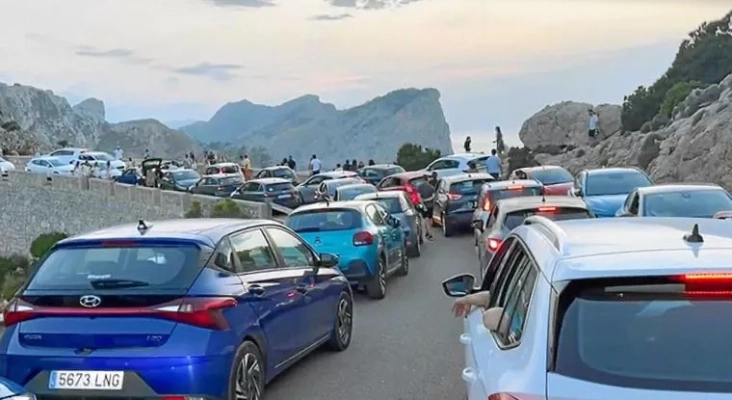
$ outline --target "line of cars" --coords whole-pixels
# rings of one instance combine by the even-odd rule
[[[732,393],[732,383],[724,374],[726,339],[726,322],[719,318],[732,307],[732,271],[724,262],[732,245],[732,227],[727,220],[732,214],[732,196],[716,184],[654,184],[646,174],[636,168],[607,168],[584,171],[554,184],[564,186],[550,195],[537,176],[561,175],[541,173],[558,167],[544,167],[511,173],[509,181],[489,182],[482,186],[472,225],[478,253],[480,279],[466,273],[443,281],[444,294],[461,299],[458,314],[465,312],[464,329],[458,340],[465,346],[466,365],[461,374],[467,388],[467,400],[487,400],[659,398],[669,399],[726,398]],[[704,340],[698,340],[698,332],[705,332]]]
[[[90,164],[92,168],[91,172],[93,176],[103,178],[113,178],[121,176],[126,167],[125,161],[115,159],[110,153],[98,151],[94,151],[84,148],[62,148],[54,151],[46,155],[35,157],[28,161],[24,169],[25,172],[44,175],[72,175],[77,162]],[[110,168],[107,168],[108,163]]]

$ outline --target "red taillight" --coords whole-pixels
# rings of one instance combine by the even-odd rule
[[[520,185],[516,185],[514,186],[509,186],[508,185],[507,190],[522,190],[524,187]]]
[[[489,396],[487,400],[537,400],[544,397],[535,396],[537,397],[531,396],[533,397],[523,397],[525,396],[518,397],[515,395],[510,394],[506,393],[496,393]]]
[[[99,244],[103,247],[134,247],[138,246],[138,243],[133,241],[103,241]]]
[[[85,308],[63,307],[38,307],[19,299],[15,300],[9,304],[4,313],[4,322],[6,326],[10,326],[25,321],[46,316],[114,317],[144,317],[165,319],[209,329],[220,330],[226,330],[230,328],[222,313],[223,309],[234,307],[238,304],[235,299],[227,297],[218,297],[216,298],[184,298],[153,306],[140,308]]]
[[[491,204],[490,199],[487,195],[483,203],[482,209],[485,211],[491,211]]]
[[[216,190],[222,191],[223,190],[225,190],[225,186],[218,186],[217,185]]]
[[[732,283],[732,273],[696,273],[694,274],[687,274],[682,276],[682,281],[689,283]]]
[[[373,244],[374,240],[374,238],[373,234],[367,231],[363,231],[356,233],[353,237],[353,245],[356,246],[362,246],[369,245]]]
[[[502,239],[488,238],[486,241],[486,245],[489,250],[495,252],[500,246],[502,242]]]
[[[732,274],[728,273],[695,273],[680,276],[680,280],[685,283],[685,288],[684,295],[694,297],[732,297]]]
[[[447,195],[449,200],[457,200],[461,198],[462,196],[461,194],[453,192],[449,192]]]
[[[537,212],[542,213],[553,213],[557,211],[557,207],[549,206],[545,206],[547,207],[539,207],[537,210]]]
[[[419,193],[415,187],[409,184],[405,186],[405,189],[413,205],[417,205],[421,203],[421,197]]]

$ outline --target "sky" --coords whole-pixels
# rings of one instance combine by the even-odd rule
[[[278,104],[304,94],[315,94],[340,108],[347,108],[402,87],[434,87],[441,91],[441,101],[455,142],[461,144],[466,134],[474,137],[474,148],[491,147],[493,127],[499,124],[512,145],[523,121],[549,104],[567,100],[601,103],[618,103],[637,86],[650,84],[667,69],[682,39],[701,22],[719,18],[732,8],[728,0],[64,0],[0,0],[2,19],[0,26],[0,82],[33,85],[67,97],[72,104],[92,96],[105,101],[109,121],[149,118],[171,121],[208,119],[223,103],[244,99],[263,104]]]

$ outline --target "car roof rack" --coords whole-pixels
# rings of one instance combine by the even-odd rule
[[[567,236],[563,229],[552,220],[546,217],[534,215],[526,218],[523,224],[526,225],[535,225],[541,227],[540,231],[551,241],[557,251],[562,255],[569,255],[566,240],[567,242]]]

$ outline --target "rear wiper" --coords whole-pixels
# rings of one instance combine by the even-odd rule
[[[98,289],[108,289],[125,288],[140,287],[149,286],[149,283],[147,282],[135,280],[119,279],[99,279],[97,280],[90,280],[89,282],[93,288]]]

